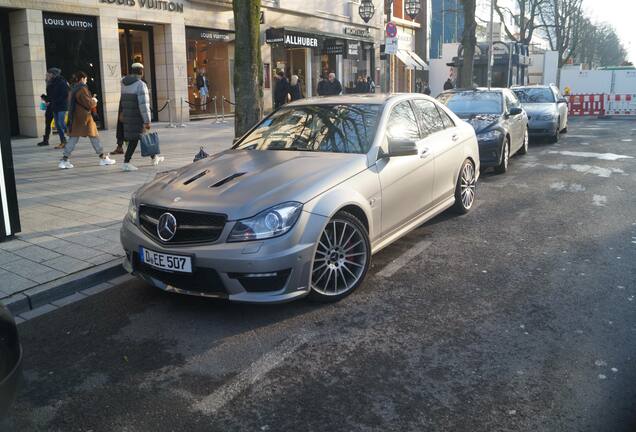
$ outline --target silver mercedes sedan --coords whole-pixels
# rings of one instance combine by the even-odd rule
[[[307,296],[317,301],[335,301],[349,294],[361,284],[369,267],[372,255],[429,219],[451,207],[462,214],[473,208],[480,165],[477,142],[473,128],[432,98],[417,94],[380,95],[376,94],[305,99],[287,105],[268,116],[237,141],[232,148],[177,170],[163,173],[134,193],[121,230],[121,241],[126,253],[124,268],[158,288],[172,292],[248,302],[283,302]]]

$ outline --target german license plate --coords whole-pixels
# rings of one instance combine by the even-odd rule
[[[157,252],[140,247],[140,256],[142,262],[153,267],[161,270],[173,272],[192,273],[192,259],[188,256],[174,255]]]

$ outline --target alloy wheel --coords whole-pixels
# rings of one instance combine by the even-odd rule
[[[325,296],[339,296],[355,288],[365,273],[369,254],[368,243],[364,234],[359,227],[344,219],[334,218],[325,228],[318,242],[312,270],[312,289],[316,292]]]
[[[461,182],[460,186],[461,190],[461,198],[463,207],[467,210],[470,209],[473,204],[475,196],[476,179],[474,166],[470,163],[466,163],[462,171],[461,176]]]

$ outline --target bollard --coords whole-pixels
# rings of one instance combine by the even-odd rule
[[[183,97],[181,97],[180,117],[180,124],[177,126],[180,128],[185,128],[186,126],[183,121]]]
[[[222,99],[222,123],[226,123],[225,116],[224,105],[226,100],[223,94]]]
[[[172,119],[171,106],[170,99],[167,100],[168,106],[167,106],[169,117],[169,123],[167,126],[167,128],[176,128],[176,126],[173,122]]]
[[[213,98],[214,103],[215,117],[216,120],[215,123],[220,123],[219,114],[218,116],[217,102],[217,98],[215,95]]]

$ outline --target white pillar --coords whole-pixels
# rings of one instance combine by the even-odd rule
[[[181,101],[183,97],[183,121],[189,121],[189,106],[184,102],[188,100],[186,48],[185,27],[182,19],[168,24],[155,26],[154,32],[155,60],[155,68],[157,91],[157,108],[161,108],[167,99],[171,100],[170,108],[173,121],[181,121]],[[168,121],[168,108],[158,114],[161,121]],[[218,105],[223,101],[217,101]],[[219,105],[219,112],[222,110]]]
[[[46,70],[42,10],[21,9],[10,13],[9,17],[11,42],[19,127],[21,135],[34,137],[42,135],[44,131],[44,112],[40,110],[40,95],[46,92],[46,85],[45,78]]]
[[[98,20],[98,30],[100,49],[100,53],[102,84],[102,99],[104,122],[104,127],[108,129],[116,128],[121,89],[121,64],[119,44],[118,21],[116,16],[101,16]]]
[[[305,51],[305,86],[306,84],[305,95],[307,97],[312,97],[312,81],[313,77],[312,66],[312,48],[306,48]]]
[[[337,55],[336,58],[336,72],[338,80],[341,82],[343,89],[343,94],[344,92],[345,83],[343,80],[343,56],[341,55]]]

